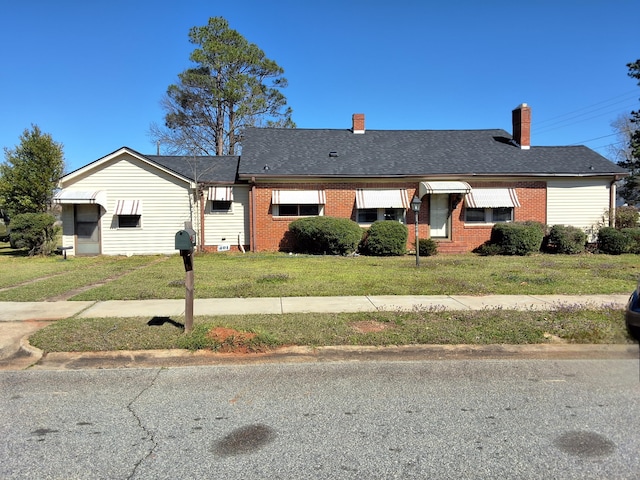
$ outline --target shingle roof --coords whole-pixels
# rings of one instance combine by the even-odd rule
[[[474,130],[368,130],[363,134],[355,134],[350,130],[251,128],[245,132],[239,175],[244,178],[261,175],[278,176],[334,176],[357,177],[451,175],[588,175],[625,174],[625,170],[585,146],[553,147],[532,147],[528,150],[523,150],[511,143],[511,136],[503,129]]]
[[[240,156],[168,156],[144,155],[147,159],[164,167],[178,174],[195,181],[209,183],[217,183],[232,184],[236,181],[239,160]]]

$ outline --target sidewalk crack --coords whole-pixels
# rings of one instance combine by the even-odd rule
[[[138,469],[144,461],[153,455],[155,450],[159,446],[153,431],[147,429],[143,423],[141,417],[138,415],[133,407],[134,403],[151,388],[155,385],[155,383],[159,376],[162,369],[158,369],[155,376],[152,378],[151,382],[138,393],[128,404],[127,409],[135,419],[139,427],[144,433],[145,439],[151,441],[151,447],[146,455],[143,455],[135,464],[131,473],[127,479],[131,479],[135,477]]]

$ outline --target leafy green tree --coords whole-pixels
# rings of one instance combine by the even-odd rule
[[[55,217],[47,213],[24,213],[14,216],[11,223],[12,229],[10,235],[11,244],[18,248],[22,248],[27,249],[30,256],[37,255],[50,255],[56,247],[56,238],[61,228],[55,225]]]
[[[178,83],[169,86],[161,104],[165,114],[165,127],[152,125],[150,133],[153,139],[163,145],[165,150],[171,153],[213,155],[238,154],[245,127],[256,126],[296,127],[291,118],[292,111],[280,89],[287,87],[287,81],[283,76],[284,70],[272,60],[268,59],[259,47],[247,41],[240,33],[230,28],[228,22],[223,17],[212,17],[206,26],[190,28],[189,41],[198,46],[190,55],[190,60],[196,64],[178,75]]]
[[[20,137],[20,144],[12,150],[5,147],[5,162],[0,165],[0,204],[2,208],[9,216],[25,213],[46,213],[50,207],[52,198],[59,179],[62,175],[64,170],[64,158],[62,144],[55,142],[50,135],[42,132],[38,126],[32,125],[31,130],[26,129]]]
[[[629,139],[628,158],[619,162],[619,165],[629,170],[631,175],[625,178],[624,182],[620,190],[620,195],[630,204],[635,204],[640,202],[640,110],[631,111],[631,128],[629,134]],[[640,85],[640,58],[634,62],[627,64],[629,70],[628,75],[638,81],[638,85]]]

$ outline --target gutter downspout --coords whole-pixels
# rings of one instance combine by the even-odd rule
[[[610,196],[609,219],[609,226],[615,228],[616,224],[616,210],[617,188],[616,184],[617,180],[614,176],[614,180],[611,181],[610,188]]]
[[[202,189],[198,188],[198,192],[200,199],[200,240],[199,251],[204,253],[205,239],[205,204],[204,197]]]
[[[256,190],[255,177],[251,177],[251,191],[250,214],[250,238],[251,240],[250,251],[255,252],[257,251],[256,221]]]

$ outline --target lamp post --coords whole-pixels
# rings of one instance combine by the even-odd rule
[[[415,195],[411,202],[411,208],[414,213],[415,223],[415,235],[416,257],[416,267],[419,267],[420,260],[419,253],[419,235],[418,230],[419,220],[418,218],[421,205],[421,201],[419,197]]]

